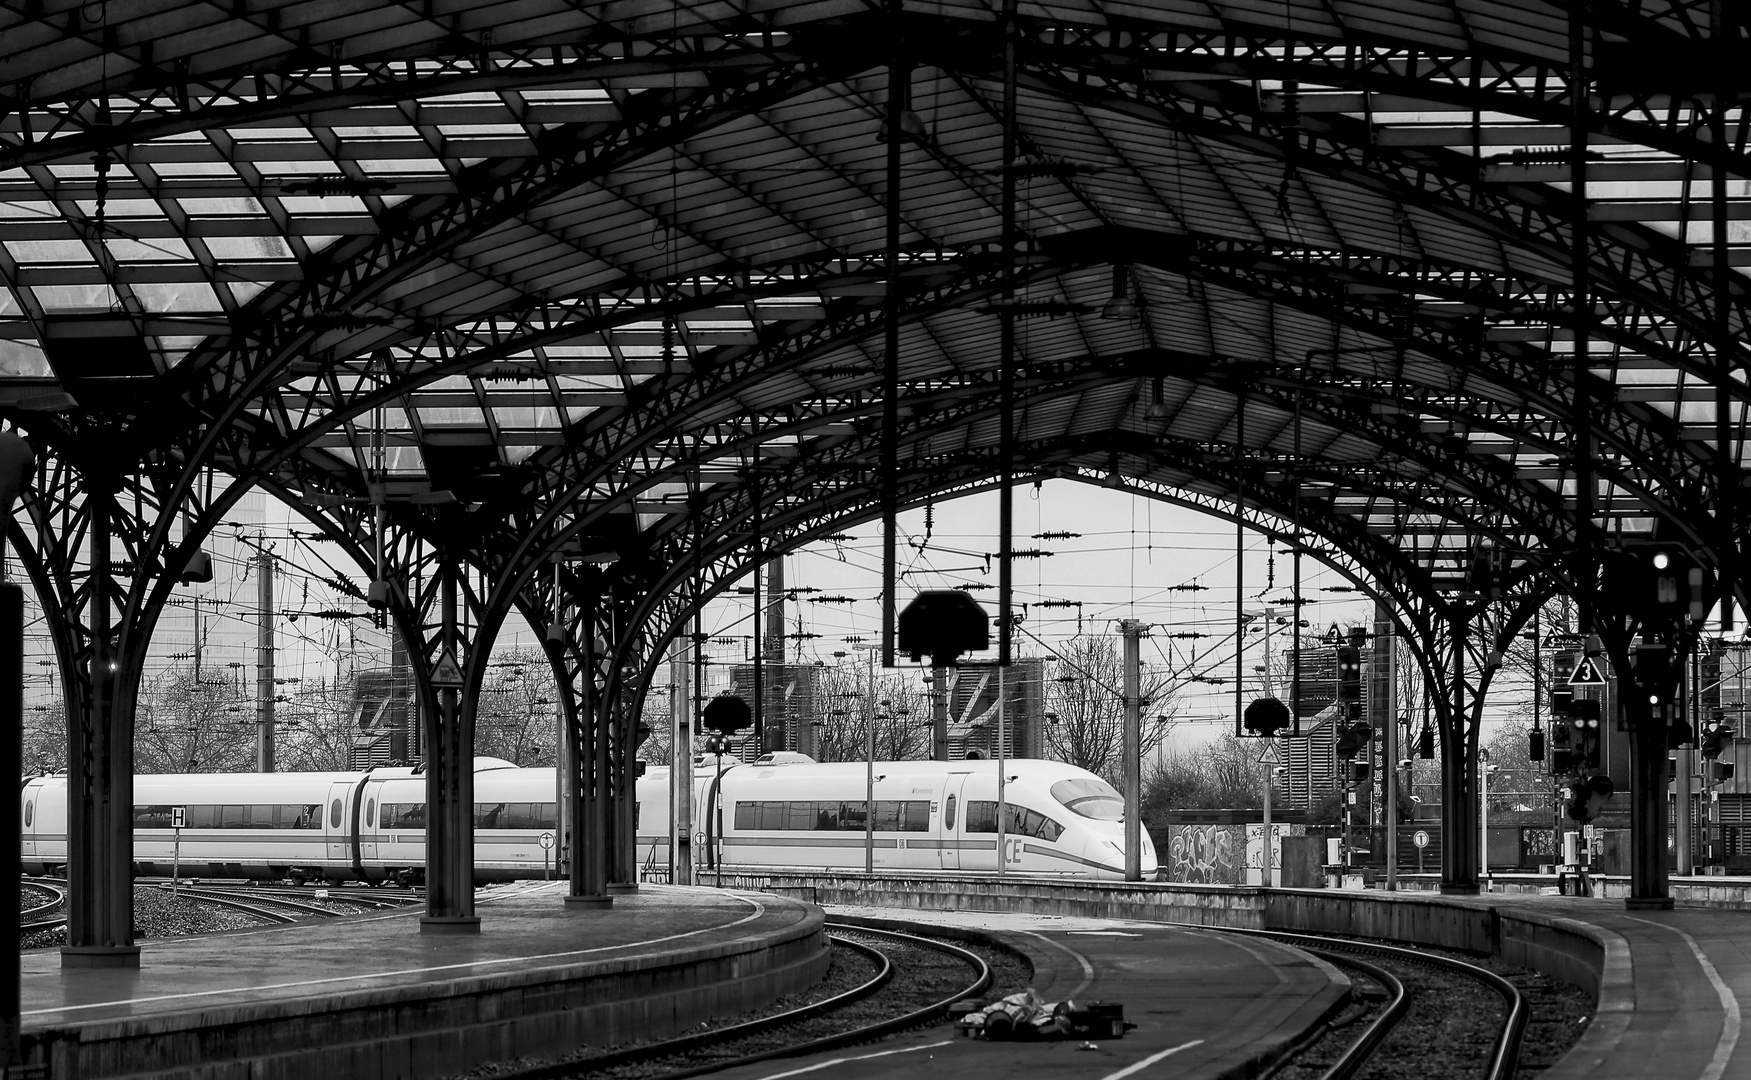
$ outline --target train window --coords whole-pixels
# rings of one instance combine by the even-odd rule
[[[330,820],[329,827],[332,829],[338,829],[341,824],[343,809],[343,805],[341,800],[337,798],[331,801],[330,812]]]
[[[34,805],[34,801],[26,801],[24,809],[24,826],[29,827],[32,823]]]
[[[506,803],[476,803],[474,809],[474,826],[479,829],[496,829],[521,827],[508,819]]]
[[[1032,837],[1055,842],[1063,831],[1063,825],[1040,813],[1009,803],[1005,831],[1006,835]],[[969,801],[967,805],[965,830],[970,833],[995,833],[997,829],[997,804],[993,801]]]
[[[1097,777],[1064,780],[1053,784],[1050,790],[1054,799],[1076,814],[1095,820],[1110,821],[1122,821],[1124,809],[1123,799],[1115,788]]]
[[[215,827],[218,808],[212,805],[190,805],[185,807],[185,824],[188,829],[209,829]]]
[[[376,804],[374,799],[368,799],[365,812],[365,823],[368,828],[374,826]]]
[[[235,829],[246,828],[249,824],[248,807],[240,804],[227,804],[218,806],[218,815],[216,827],[226,829]]]
[[[944,820],[944,830],[952,830],[955,826],[957,797],[954,795],[949,795],[945,803]]]
[[[381,808],[380,829],[425,829],[426,807],[424,803],[394,804],[385,802]]]
[[[135,805],[134,810],[134,828],[170,828],[172,821],[172,808],[168,805]]]

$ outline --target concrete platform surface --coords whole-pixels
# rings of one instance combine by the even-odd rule
[[[1248,1065],[1297,1037],[1343,1001],[1350,985],[1343,974],[1304,953],[1268,941],[1202,929],[1120,920],[836,907],[827,910],[829,921],[848,915],[915,925],[952,925],[995,934],[1025,952],[1035,964],[1034,987],[1049,1000],[1103,1000],[1123,1003],[1127,1020],[1140,1025],[1124,1037],[1083,1046],[1080,1040],[1036,1042],[989,1042],[959,1037],[951,1026],[940,1025],[870,1046],[749,1066],[713,1075],[738,1080],[766,1080],[810,1074],[855,1080],[945,1074],[964,1079],[1027,1076],[1031,1080],[1095,1080],[1147,1069],[1147,1074],[1195,1080],[1251,1074]]]
[[[456,1072],[480,1061],[579,1045],[665,1035],[716,1014],[753,1007],[818,981],[827,964],[820,909],[793,900],[712,890],[646,886],[604,910],[567,907],[564,883],[536,883],[481,894],[479,935],[421,934],[419,909],[204,936],[143,942],[139,969],[62,968],[58,951],[26,953],[22,965],[25,1060],[48,1065],[50,1078],[140,1075],[254,1078],[431,1077]]]
[[[1541,1075],[1542,1080],[1734,1080],[1751,1077],[1751,1039],[1744,1038],[1743,1017],[1751,1008],[1751,912],[1678,908],[1670,911],[1626,911],[1620,899],[1485,895],[1475,900],[1502,911],[1531,911],[1578,920],[1615,937],[1628,960],[1608,967],[1595,1019],[1574,1049]]]

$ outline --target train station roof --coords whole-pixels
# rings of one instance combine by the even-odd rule
[[[1008,22],[996,0],[694,2],[27,1],[0,11],[0,407],[55,450],[90,467],[95,435],[155,466],[199,467],[260,482],[358,530],[373,498],[467,505],[486,545],[638,531],[650,543],[702,528],[697,509],[722,503],[797,541],[869,513],[882,484],[886,320],[898,315],[898,460],[903,500],[988,485],[1000,470],[1002,372],[1014,378],[1014,474],[1107,478],[1220,511],[1240,501],[1269,522],[1310,531],[1337,564],[1448,590],[1479,542],[1536,565],[1573,544],[1582,490],[1605,531],[1729,546],[1744,442],[1747,181],[1743,13],[1714,26],[1707,3],[1508,0],[1018,1]],[[890,145],[899,146],[897,246],[889,245]],[[1006,159],[1006,49],[1014,59],[1013,154]],[[1015,244],[1004,247],[1005,183],[1013,185]]]

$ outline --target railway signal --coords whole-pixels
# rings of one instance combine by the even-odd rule
[[[1591,821],[1601,812],[1607,800],[1614,794],[1615,786],[1608,776],[1601,774],[1594,774],[1575,780],[1569,787],[1569,796],[1565,805],[1565,812],[1570,819],[1583,823]]]
[[[1338,700],[1344,702],[1359,702],[1362,698],[1360,650],[1352,645],[1343,645],[1336,648]]]
[[[1597,769],[1601,767],[1601,710],[1599,701],[1590,699],[1580,699],[1573,702],[1572,713],[1573,743],[1578,767],[1582,769]]]

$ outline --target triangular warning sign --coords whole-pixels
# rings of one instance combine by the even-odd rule
[[[463,674],[452,653],[447,650],[440,658],[434,669],[431,679],[433,687],[439,689],[461,689],[464,684]]]
[[[1281,759],[1275,743],[1271,741],[1267,741],[1265,749],[1258,758],[1258,764],[1273,766],[1279,764]]]
[[[1338,625],[1334,622],[1322,639],[1323,644],[1335,646],[1343,644],[1343,638],[1339,630]]]
[[[1607,681],[1603,675],[1595,658],[1588,656],[1581,657],[1568,681],[1570,685],[1605,685]]]

